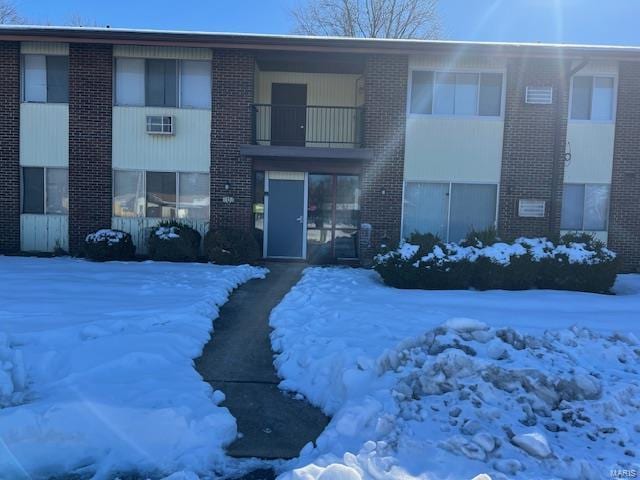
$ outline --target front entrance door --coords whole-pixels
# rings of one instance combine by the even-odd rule
[[[293,84],[273,83],[271,93],[271,145],[288,146],[305,146],[306,130],[306,118],[307,88],[306,84]]]
[[[305,174],[294,172],[267,172],[266,179],[266,217],[265,252],[267,257],[286,258],[305,258],[306,252],[306,245],[304,241],[306,225],[305,218],[306,201]]]

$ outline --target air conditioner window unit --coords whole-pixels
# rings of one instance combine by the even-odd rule
[[[148,115],[146,118],[146,132],[149,134],[172,135],[175,133],[175,122],[174,117],[170,116],[154,115]]]

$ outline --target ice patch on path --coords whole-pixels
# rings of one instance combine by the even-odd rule
[[[200,474],[224,471],[227,460],[223,448],[236,437],[236,422],[227,409],[216,405],[223,400],[222,392],[214,392],[193,368],[193,362],[211,336],[212,322],[234,288],[251,279],[264,277],[266,270],[249,266],[227,267],[202,264],[178,264],[155,262],[121,262],[95,263],[72,259],[45,259],[0,257],[0,325],[6,335],[0,334],[0,479],[45,478],[72,473],[99,479],[114,479],[114,472],[136,472],[156,478],[177,472],[171,480],[190,480]]]

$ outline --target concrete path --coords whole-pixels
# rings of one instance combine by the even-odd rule
[[[195,361],[196,369],[212,387],[225,392],[226,400],[223,404],[237,420],[238,430],[243,436],[228,447],[227,454],[236,457],[255,457],[267,459],[288,458],[296,457],[305,444],[316,439],[328,422],[328,418],[320,411],[306,402],[294,399],[277,388],[280,381],[273,366],[273,355],[269,338],[270,330],[268,322],[270,312],[298,280],[304,265],[289,263],[271,263],[265,266],[271,271],[264,280],[251,280],[235,291],[228,302],[222,307],[219,318],[215,321],[213,338],[205,347],[202,356]]]

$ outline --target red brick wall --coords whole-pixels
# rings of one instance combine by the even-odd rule
[[[618,93],[613,166],[610,205],[609,234],[609,246],[621,256],[624,271],[640,272],[640,89],[640,64],[635,62],[621,62],[619,68]]]
[[[71,43],[69,55],[69,240],[71,253],[79,253],[84,237],[91,232],[101,228],[111,228],[112,168],[112,46],[99,44],[77,44]]]
[[[361,222],[372,226],[370,242],[366,242],[363,235],[361,239],[361,258],[365,263],[385,239],[393,243],[399,241],[402,210],[402,204],[407,83],[408,69],[408,57],[399,55],[373,55],[367,58],[365,73],[365,116],[364,139],[365,147],[373,149],[373,160],[365,163],[361,180]]]
[[[254,95],[254,71],[255,65],[253,53],[248,52],[222,49],[213,51],[212,72],[212,115],[211,140],[211,227],[223,226],[247,229],[252,227],[252,168],[251,159],[240,155],[239,145],[251,143],[251,106]],[[233,203],[223,203],[223,197],[233,197]],[[229,190],[224,189],[225,183],[229,183]]]
[[[20,247],[20,181],[19,144],[20,84],[20,42],[0,42],[0,106],[0,163],[0,253],[9,253],[18,251]]]
[[[568,107],[568,81],[565,77],[567,66],[562,61],[546,59],[519,58],[509,60],[507,70],[504,135],[498,219],[498,233],[506,239],[522,236],[535,236],[546,235],[553,238],[559,235],[562,194],[562,180],[564,176],[564,161],[562,156],[565,150]],[[546,218],[518,218],[518,199],[537,199],[546,201]],[[525,104],[525,90],[527,86],[553,86],[553,103],[549,105]],[[559,155],[554,161],[554,148],[558,115],[560,124]],[[553,181],[557,182],[554,194]]]

